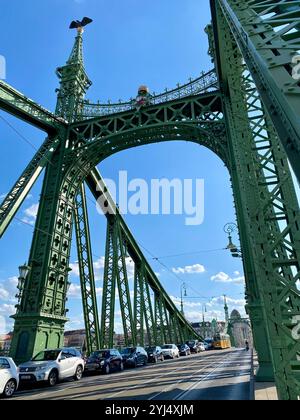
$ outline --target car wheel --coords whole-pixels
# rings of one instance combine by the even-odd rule
[[[145,359],[143,365],[146,366],[147,366],[147,359]],[[158,361],[155,359],[156,360],[155,363]]]
[[[120,365],[119,369],[121,373],[122,372],[124,371],[124,365],[122,361],[120,364]]]
[[[54,370],[50,372],[48,379],[48,384],[50,387],[54,387],[58,382],[58,375],[57,371]]]
[[[111,374],[110,373],[110,366],[108,363],[104,369],[104,373],[107,375]]]
[[[3,395],[5,398],[11,398],[14,394],[16,390],[17,385],[16,384],[15,380],[11,379],[12,380],[9,380],[5,386],[4,390]]]
[[[76,381],[80,381],[82,378],[83,374],[83,370],[82,366],[78,366],[76,370],[76,372],[74,378]]]

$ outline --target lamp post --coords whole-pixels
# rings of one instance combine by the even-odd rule
[[[242,253],[240,249],[233,243],[232,236],[233,233],[238,231],[238,228],[236,224],[234,223],[229,223],[224,226],[224,232],[228,234],[228,238],[229,242],[226,248],[227,249],[230,251],[233,258],[242,258]]]
[[[184,297],[187,297],[187,292],[186,285],[184,282],[181,286],[181,312],[183,316],[184,314],[183,298],[183,289],[184,291]]]
[[[31,269],[30,265],[29,267],[25,262],[25,264],[19,267],[19,273],[17,289],[19,290],[19,292],[16,296],[17,300],[18,298],[18,303],[16,306],[17,309],[19,309],[23,295],[25,286],[25,282],[28,275]]]

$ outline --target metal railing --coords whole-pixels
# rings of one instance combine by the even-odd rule
[[[150,98],[150,104],[154,105],[179,99],[186,97],[208,92],[218,89],[218,79],[215,70],[212,70],[206,73],[203,72],[200,77],[189,82],[172,90],[165,89],[167,90],[163,93],[159,94],[152,94]],[[99,103],[97,104],[93,104],[86,100],[82,104],[82,110],[81,115],[78,116],[78,119],[85,119],[129,111],[136,107],[136,102],[134,98],[128,102],[123,102],[111,104],[110,103],[104,104]]]

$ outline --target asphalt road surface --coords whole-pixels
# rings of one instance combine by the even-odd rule
[[[214,351],[202,353],[198,355],[183,357],[178,360],[171,360],[135,369],[128,369],[121,373],[112,374],[108,376],[102,375],[85,376],[80,382],[66,381],[51,389],[44,386],[19,391],[11,401],[18,400],[145,400],[153,401],[158,400],[172,401],[203,400],[251,400],[251,353],[244,350],[224,351]]]

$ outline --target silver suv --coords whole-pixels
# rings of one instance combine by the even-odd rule
[[[61,348],[63,349],[49,350],[44,350],[37,354],[31,361],[21,364],[19,368],[20,381],[25,382],[46,382],[52,387],[56,385],[58,381],[69,378],[79,381],[82,377],[84,369],[84,361],[79,351],[73,348]]]

